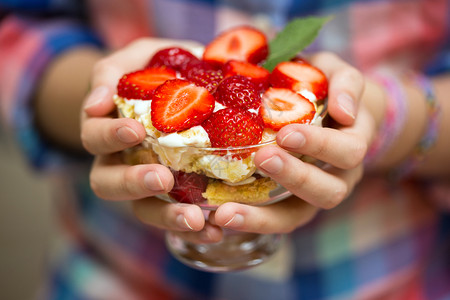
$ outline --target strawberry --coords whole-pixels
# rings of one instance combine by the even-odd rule
[[[263,126],[261,118],[257,115],[242,109],[230,107],[216,111],[202,124],[210,139],[212,147],[232,147],[258,144],[261,139],[263,131]]]
[[[234,75],[224,79],[217,88],[216,93],[214,94],[216,101],[228,107],[240,107],[244,109],[258,109],[261,104],[261,97],[256,87],[251,80],[244,76],[238,75]]]
[[[156,52],[148,63],[146,68],[161,67],[166,67],[171,68],[178,71],[185,65],[191,61],[199,60],[198,58],[188,51],[184,49],[176,47],[170,47],[172,48],[167,48],[160,50]]]
[[[324,99],[327,95],[328,91],[328,82],[326,76],[317,68],[305,62],[282,62],[275,67],[269,79],[273,87],[288,88],[293,90],[301,94],[312,101]],[[316,98],[312,97],[311,92]]]
[[[122,76],[117,85],[118,95],[125,98],[129,99],[133,99],[150,100],[156,88],[167,80],[176,78],[176,71],[164,68],[148,68],[150,69],[141,70],[126,74]]]
[[[180,79],[173,79],[166,82],[157,88],[152,99],[151,108],[151,117],[153,126],[160,131],[168,133],[185,130],[194,126],[199,125],[211,115],[214,109],[215,101],[214,97],[210,94],[206,88],[198,86],[186,80]]]
[[[256,64],[264,60],[268,54],[268,45],[266,37],[261,31],[248,26],[239,26],[226,31],[219,35],[206,46],[203,56],[204,60],[212,63],[222,65],[229,60],[234,60],[245,61]]]
[[[223,78],[223,74],[221,70],[207,70],[203,71],[198,69],[199,70],[189,72],[187,79],[192,82],[198,85],[206,88],[209,92],[213,93]]]
[[[202,60],[196,59],[198,60],[191,60],[185,64],[181,66],[180,70],[179,71],[182,77],[188,78],[189,77],[191,73],[204,72],[210,70],[218,70],[212,65]]]
[[[257,65],[241,61],[231,60],[226,62],[223,68],[224,76],[226,77],[236,75],[242,75],[248,77],[256,85],[259,90],[266,90],[269,86],[269,78],[270,72],[262,67]]]
[[[175,171],[171,170],[174,177],[174,185],[172,189],[168,194],[176,201],[182,203],[186,203],[197,204],[207,201],[201,194],[206,191],[207,183],[208,185],[208,177],[199,174],[193,173],[187,173],[180,171]]]
[[[289,89],[281,88],[275,88],[271,87],[262,95],[262,104],[260,110],[260,115],[264,122],[265,126],[277,131],[281,129],[284,126],[293,123],[309,124],[315,115],[315,106],[309,100],[297,93]]]

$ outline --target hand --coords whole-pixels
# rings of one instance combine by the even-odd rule
[[[329,113],[332,118],[339,123],[338,128],[322,128],[310,125],[292,124],[281,129],[277,135],[277,146],[269,146],[261,149],[256,153],[255,162],[258,168],[290,191],[296,196],[268,206],[257,207],[234,203],[227,203],[219,207],[215,213],[210,216],[210,222],[215,225],[242,231],[264,233],[283,233],[290,232],[309,221],[317,212],[319,208],[330,209],[342,202],[350,193],[363,174],[363,159],[375,129],[374,121],[363,105],[358,104],[364,88],[364,78],[359,72],[332,54],[326,53],[320,53],[311,58],[311,62],[325,72],[329,80]],[[324,167],[320,168],[304,162],[284,150],[298,154],[307,155],[327,163]]]
[[[112,100],[119,78],[124,74],[143,67],[153,53],[162,48],[177,45],[187,49],[197,47],[196,43],[192,42],[157,39],[142,39],[111,55],[98,62],[94,69],[91,85],[92,89],[86,100],[82,114],[81,137],[85,149],[96,156],[91,170],[90,179],[91,186],[96,195],[103,199],[115,201],[126,200],[139,200],[134,202],[134,210],[137,216],[144,222],[162,229],[178,231],[198,231],[205,229],[197,235],[198,240],[209,233],[219,231],[215,236],[220,240],[220,231],[212,226],[204,228],[205,222],[201,209],[196,205],[171,204],[151,196],[169,192],[173,185],[173,177],[168,168],[159,164],[146,164],[131,166],[125,164],[121,161],[119,153],[123,150],[129,148],[142,142],[146,134],[144,127],[137,121],[127,118],[116,118],[110,117],[116,108]]]

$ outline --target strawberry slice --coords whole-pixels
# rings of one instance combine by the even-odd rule
[[[264,68],[257,65],[241,61],[231,60],[227,61],[223,67],[224,76],[226,77],[236,75],[240,75],[244,76],[248,78],[256,85],[259,90],[266,90],[269,86],[269,78],[270,72]]]
[[[274,130],[278,131],[284,126],[293,123],[309,124],[314,117],[316,111],[314,104],[304,97],[297,93],[289,89],[281,88],[270,88],[262,95],[262,104],[260,110],[260,114],[266,127],[272,128]]]
[[[219,110],[214,113],[202,124],[210,139],[212,147],[229,147],[251,145],[259,143],[261,139],[263,131],[263,124],[261,118],[257,115],[242,109],[232,107]]]
[[[168,48],[162,49],[156,52],[148,63],[146,68],[163,67],[168,67],[178,71],[183,68],[183,66],[187,64],[191,61],[198,61],[199,59],[191,53],[183,48],[175,47]]]
[[[266,37],[262,32],[254,28],[247,26],[241,26],[233,28],[222,33],[218,36],[206,46],[203,56],[203,60],[216,64],[222,65],[229,60],[234,60],[245,61],[256,64],[264,60],[268,54],[268,45]]]
[[[246,77],[241,75],[235,75],[226,78],[220,83],[214,95],[215,99],[220,103],[228,107],[240,107],[244,109],[258,109],[261,105],[261,98],[260,94],[258,90],[252,81]]]
[[[136,99],[147,100],[151,99],[155,89],[166,81],[172,79],[176,78],[176,73],[174,70],[163,68],[148,68],[150,69],[141,70],[130,73],[123,75],[119,81],[117,86],[118,94],[121,97],[129,99]]]
[[[160,131],[168,133],[185,130],[194,126],[199,125],[211,115],[214,109],[215,101],[214,97],[210,94],[206,88],[198,86],[186,80],[180,79],[173,79],[166,82],[157,88],[152,99],[151,108],[151,117],[153,126]]]
[[[207,200],[201,194],[206,191],[206,189],[208,182],[208,177],[199,174],[193,173],[187,173],[180,171],[175,171],[171,170],[174,177],[174,185],[172,189],[168,194],[176,201],[181,203],[185,203],[198,204],[205,202]]]
[[[275,67],[269,78],[269,80],[273,87],[287,88],[295,91],[312,101],[324,99],[327,95],[328,91],[328,82],[326,76],[317,68],[305,62],[282,62]]]

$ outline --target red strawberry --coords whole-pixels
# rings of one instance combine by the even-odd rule
[[[261,139],[263,130],[263,126],[261,118],[259,116],[242,109],[236,108],[225,108],[213,113],[202,125],[208,134],[212,147],[231,147],[258,144]]]
[[[206,47],[203,56],[204,60],[212,63],[221,65],[225,63],[229,60],[234,60],[245,61],[256,64],[264,60],[268,54],[268,46],[266,36],[260,31],[248,26],[239,26],[226,31],[219,35],[211,42]]]
[[[150,100],[156,88],[167,80],[176,78],[176,71],[164,68],[151,68],[149,69],[141,70],[126,74],[120,79],[117,86],[118,94],[120,96],[129,99],[133,99]]]
[[[301,94],[311,100],[310,93],[314,94],[317,100],[323,99],[327,96],[328,90],[328,82],[326,76],[317,68],[305,62],[283,62],[277,65],[270,76],[270,82],[274,87],[289,88]]]
[[[247,77],[252,80],[252,82],[256,85],[259,90],[266,90],[269,86],[269,78],[270,72],[262,67],[257,65],[241,61],[231,60],[226,62],[223,68],[224,76],[226,77],[236,75],[242,75]]]
[[[315,115],[315,109],[314,104],[304,97],[297,93],[289,89],[281,88],[270,88],[262,95],[262,104],[260,110],[260,114],[264,122],[265,126],[279,131],[283,126],[293,123],[309,124]]]
[[[182,65],[179,71],[180,71],[181,76],[187,78],[189,77],[191,73],[199,73],[211,70],[217,70],[217,68],[216,68],[210,64],[202,60],[196,59],[198,60],[191,60],[186,64]]]
[[[197,204],[207,201],[201,194],[206,191],[206,189],[208,182],[208,177],[199,174],[193,173],[187,173],[180,171],[172,171],[174,178],[174,185],[172,189],[168,194],[176,201],[182,203],[188,203]]]
[[[207,70],[203,71],[197,70],[196,71],[192,71],[188,74],[187,79],[194,83],[198,85],[206,88],[209,92],[213,93],[223,78],[223,74],[221,70]]]
[[[228,107],[240,107],[244,109],[258,109],[261,104],[261,97],[256,87],[251,80],[244,76],[238,75],[234,75],[224,79],[217,88],[216,93],[214,94],[216,101]]]
[[[157,51],[153,56],[145,68],[160,67],[168,67],[178,71],[186,64],[193,60],[199,60],[198,58],[188,51],[184,49],[176,47],[170,47],[172,48],[167,48]]]
[[[152,99],[151,108],[151,117],[153,126],[160,131],[168,133],[185,130],[194,126],[199,125],[211,115],[214,109],[215,101],[214,97],[209,93],[207,89],[196,85],[186,80],[178,79],[173,79],[166,82],[157,88]]]

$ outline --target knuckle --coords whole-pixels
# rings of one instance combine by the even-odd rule
[[[358,141],[351,144],[351,148],[350,153],[352,154],[345,157],[348,158],[344,161],[344,165],[343,168],[348,169],[352,169],[358,167],[363,161],[368,149],[367,144],[360,141]]]
[[[339,76],[344,80],[351,83],[354,87],[364,86],[365,82],[364,75],[355,68],[351,66],[348,66],[343,69],[340,72]]]
[[[327,209],[332,209],[334,208],[342,202],[346,197],[348,192],[348,188],[346,184],[342,184],[334,190],[334,192],[330,194],[331,196],[322,204],[322,208]]]
[[[118,184],[119,189],[125,193],[127,195],[134,199],[136,199],[140,198],[139,192],[137,188],[135,183],[139,181],[138,180],[135,175],[134,169],[133,167],[129,167],[124,171],[123,176],[119,183]]]
[[[327,150],[329,146],[329,139],[325,138],[320,138],[317,140],[316,147],[312,147],[310,155],[316,158],[319,158],[327,154]]]
[[[315,61],[319,63],[320,62],[329,62],[334,60],[338,60],[339,59],[338,56],[330,51],[323,51],[315,55],[314,60]]]

